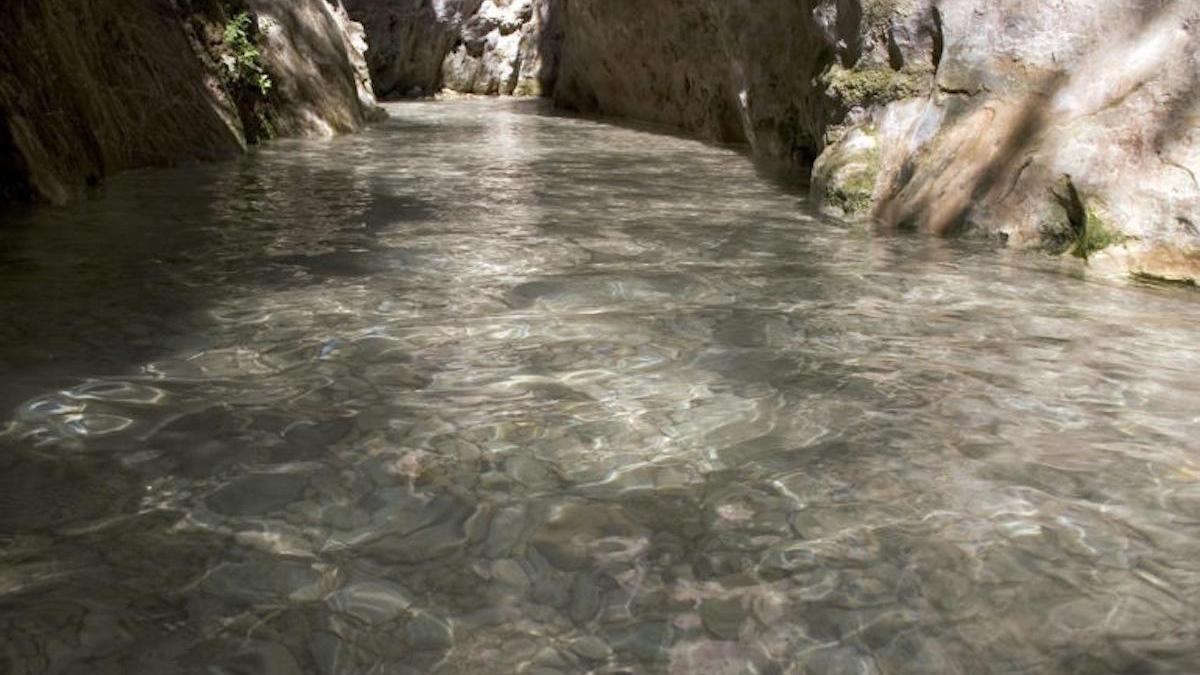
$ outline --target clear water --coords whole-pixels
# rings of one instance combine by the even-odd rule
[[[0,238],[0,673],[665,673],[673,674],[1200,673],[1200,304],[1193,290],[1089,283],[1047,259],[922,238],[882,238],[811,215],[787,181],[758,173],[739,153],[664,135],[547,115],[534,103],[473,101],[393,105],[392,120],[358,137],[274,144],[234,163],[125,174],[97,200],[11,217]]]

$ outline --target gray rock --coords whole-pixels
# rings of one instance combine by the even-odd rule
[[[396,584],[385,581],[365,581],[351,584],[330,595],[327,599],[327,603],[333,609],[350,615],[370,624],[382,623],[394,619],[404,613],[412,604],[412,599],[407,590]]]
[[[351,15],[365,26],[371,49],[366,55],[377,94],[384,96],[433,94],[445,87],[453,91],[478,94],[539,95],[549,92],[556,76],[561,39],[561,0],[448,0],[436,4],[414,0],[347,0],[346,6]]]
[[[598,638],[590,636],[585,636],[574,640],[569,644],[569,648],[572,652],[585,659],[592,661],[603,661],[609,658],[612,654],[612,649],[602,640]]]
[[[560,609],[566,606],[571,599],[571,584],[569,579],[560,573],[550,573],[539,577],[533,583],[532,596],[534,601],[547,606]]]
[[[580,574],[576,578],[571,588],[568,613],[573,622],[579,624],[586,623],[597,615],[601,607],[601,596],[602,590],[594,575],[586,574]]]
[[[298,499],[308,481],[308,475],[299,473],[256,473],[242,476],[219,488],[207,497],[206,502],[213,511],[226,516],[259,516],[279,510]]]
[[[519,543],[526,523],[523,509],[519,507],[506,507],[499,510],[491,520],[488,534],[483,546],[484,555],[493,558],[503,557],[509,554]]]
[[[429,614],[421,613],[407,623],[405,627],[405,636],[408,643],[413,649],[420,651],[436,651],[448,649],[453,643],[453,634],[449,625]]]
[[[724,640],[737,640],[740,635],[740,630],[745,617],[745,611],[739,597],[729,599],[711,599],[705,600],[701,603],[700,612],[704,627],[714,636]]]
[[[530,587],[531,581],[527,573],[517,561],[510,559],[504,559],[493,562],[491,570],[494,579],[508,585],[521,589],[526,589]]]

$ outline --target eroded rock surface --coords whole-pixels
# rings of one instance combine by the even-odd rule
[[[945,34],[945,55],[938,70],[934,95],[919,103],[894,103],[873,113],[859,128],[874,127],[881,149],[873,215],[887,227],[912,227],[939,235],[971,228],[1022,247],[1039,247],[1089,258],[1093,267],[1182,280],[1200,278],[1200,236],[1195,225],[1200,215],[1200,105],[1196,95],[1200,64],[1200,8],[1188,2],[1020,3],[998,6],[967,0],[939,3]]]
[[[464,93],[541,95],[551,90],[556,75],[564,0],[348,0],[347,6],[353,17],[365,24],[372,49],[368,56],[376,93],[382,96],[416,96],[433,94],[444,88]]]
[[[971,230],[1016,245],[1087,257],[1094,267],[1176,279],[1200,278],[1200,181],[1200,102],[1197,98],[1200,8],[1186,1],[1092,3],[1083,1],[992,3],[982,0],[807,0],[803,2],[574,0],[567,6],[561,74],[555,94],[558,104],[587,112],[672,125],[717,141],[748,142],[758,155],[813,167],[813,194],[830,212],[874,219],[887,228],[912,228],[940,235]]]
[[[366,82],[361,29],[350,22],[339,2],[324,0],[221,2],[206,0],[166,3],[149,0],[86,0],[68,5],[56,0],[13,0],[0,15],[0,174],[3,181],[3,202],[38,198],[53,202],[68,201],[105,176],[123,169],[234,156],[250,142],[279,135],[326,134],[356,130],[378,112]]]

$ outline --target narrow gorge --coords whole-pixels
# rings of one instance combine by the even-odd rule
[[[49,0],[21,0],[6,12],[3,97],[5,194],[63,201],[106,174],[136,166],[229,156],[259,138],[355,131],[376,114],[370,88],[381,97],[422,96],[445,90],[473,94],[546,96],[568,111],[661,124],[716,142],[745,144],[763,160],[787,163],[810,173],[813,202],[833,214],[898,230],[986,236],[1004,245],[1086,257],[1097,270],[1181,281],[1197,279],[1200,202],[1197,87],[1199,10],[1180,0],[1026,3],[997,7],[983,0],[785,0],[767,2],[683,0],[649,3],[626,0],[369,0],[231,3],[205,0],[132,8],[95,0],[74,11]]]
[[[1193,675],[1200,671],[1200,303],[1200,5],[1183,0],[7,0],[0,10],[0,666],[2,675],[1008,675]]]

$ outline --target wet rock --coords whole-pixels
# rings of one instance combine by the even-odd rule
[[[831,648],[818,651],[807,658],[803,665],[805,675],[857,675],[875,672],[870,658],[846,649]]]
[[[467,536],[462,527],[462,522],[446,521],[408,535],[388,535],[375,540],[363,547],[364,553],[379,560],[404,564],[413,564],[431,561],[448,555],[463,548],[467,542]]]
[[[533,655],[531,663],[542,668],[563,669],[571,668],[572,660],[556,649],[549,647],[545,647]]]
[[[564,608],[571,600],[571,589],[572,585],[568,577],[560,573],[546,573],[537,577],[534,582],[532,592],[532,597],[534,601],[540,604],[555,608]]]
[[[545,490],[552,489],[557,486],[557,481],[552,471],[542,462],[530,457],[518,456],[509,459],[504,463],[507,474],[514,480],[530,489],[537,490]]]
[[[207,506],[217,513],[228,516],[260,516],[283,509],[288,504],[298,500],[309,479],[308,475],[301,473],[257,473],[240,477],[219,488],[206,498]]]
[[[530,578],[526,572],[517,561],[511,559],[497,560],[492,564],[491,571],[493,578],[502,583],[521,589],[527,589],[531,584]]]
[[[292,599],[307,599],[319,594],[322,580],[322,575],[309,564],[297,562],[263,559],[240,563],[222,563],[210,571],[197,585],[200,590],[224,598],[245,602],[272,602],[277,603]]]
[[[485,556],[494,558],[506,556],[517,546],[521,539],[526,523],[522,507],[506,507],[498,510],[491,521],[487,536],[483,545],[483,551]]]
[[[577,576],[571,587],[568,613],[572,621],[579,624],[589,621],[597,615],[601,608],[601,599],[602,589],[595,575],[582,574]]]
[[[284,437],[293,450],[294,457],[293,461],[303,459],[317,459],[332,454],[336,444],[346,437],[354,428],[353,420],[348,419],[336,419],[317,423],[301,423],[293,425],[284,432]]]
[[[643,622],[617,628],[608,633],[608,642],[614,650],[622,654],[627,654],[639,660],[649,662],[658,662],[670,660],[667,649],[671,639],[671,630],[667,624],[659,622]]]
[[[212,645],[207,648],[202,647],[198,649],[202,655],[206,653],[225,653],[214,665],[213,671],[235,673],[254,673],[264,675],[302,675],[303,671],[294,654],[282,644],[262,642],[239,643],[234,651],[221,650],[218,645]]]
[[[133,641],[133,636],[122,626],[118,615],[104,613],[92,612],[85,618],[79,636],[80,645],[92,656],[101,656],[121,648]]]
[[[702,672],[713,675],[744,675],[751,673],[766,675],[780,675],[782,670],[778,665],[770,662],[762,652],[742,643],[721,641],[701,640],[674,644],[670,650],[670,662],[667,672],[671,675],[686,675],[693,673]]]
[[[372,527],[379,530],[385,530],[396,535],[405,535],[445,520],[464,520],[470,509],[461,499],[442,493],[429,496],[416,493],[406,488],[392,488],[375,492],[361,503],[366,508],[377,507],[372,516]]]
[[[591,558],[591,552],[597,541],[606,537],[629,538],[644,536],[644,530],[629,519],[624,510],[617,506],[598,504],[567,503],[556,505],[546,522],[536,530],[531,538],[531,542],[552,565],[563,570],[576,570],[585,566]]]
[[[700,613],[704,627],[713,635],[724,640],[737,640],[740,634],[740,630],[745,617],[745,613],[742,602],[738,597],[729,599],[709,599],[701,602]]]
[[[608,659],[612,654],[612,649],[602,640],[598,638],[589,636],[574,639],[569,645],[569,649],[578,656],[591,661],[603,661]]]
[[[332,609],[351,615],[366,623],[373,624],[390,621],[404,614],[412,604],[412,598],[407,590],[396,584],[384,581],[365,581],[351,584],[330,595],[326,601]]]
[[[449,625],[442,621],[428,614],[423,613],[408,622],[405,627],[404,634],[409,646],[418,651],[436,651],[448,649],[453,643],[453,634]]]
[[[319,671],[323,675],[351,675],[361,671],[357,656],[354,649],[334,634],[322,631],[315,634],[308,640],[307,645],[308,650]]]

